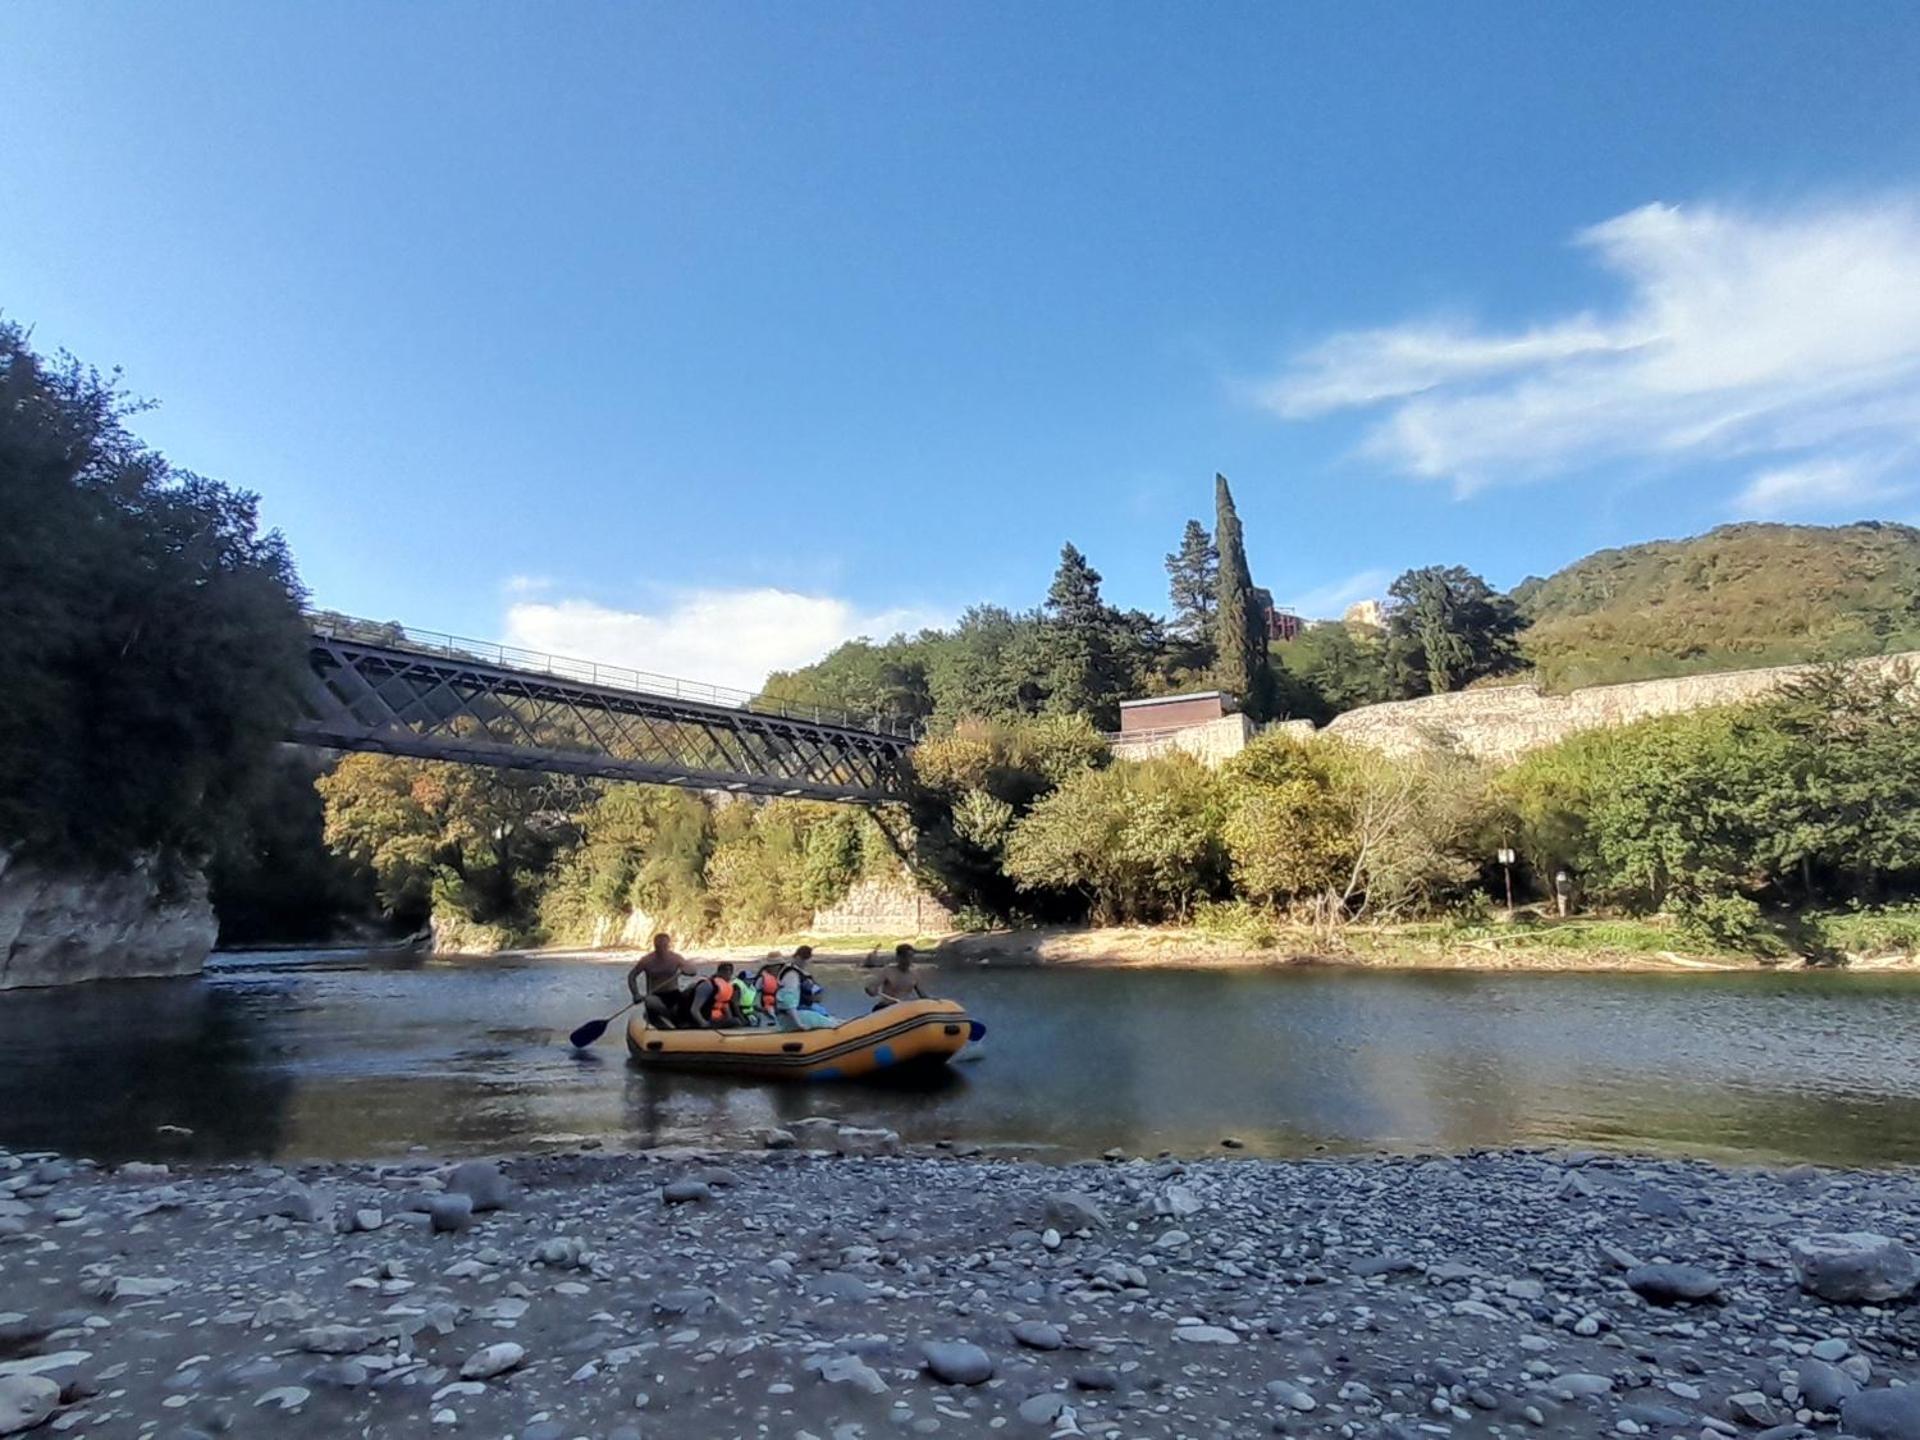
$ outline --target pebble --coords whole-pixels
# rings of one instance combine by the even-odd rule
[[[714,1198],[712,1189],[705,1182],[694,1180],[679,1180],[663,1186],[661,1193],[663,1203],[676,1204],[710,1202]]]
[[[1238,1345],[1241,1337],[1231,1330],[1223,1327],[1200,1324],[1183,1324],[1176,1327],[1172,1337],[1177,1341],[1192,1344],[1221,1345]]]
[[[1266,1390],[1269,1397],[1276,1405],[1297,1412],[1310,1412],[1317,1408],[1317,1400],[1309,1391],[1300,1386],[1285,1380],[1274,1380],[1267,1383]]]

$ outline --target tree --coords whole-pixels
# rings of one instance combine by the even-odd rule
[[[260,528],[255,496],[175,468],[131,434],[125,421],[139,408],[108,378],[64,355],[50,364],[33,352],[21,327],[0,321],[0,677],[0,843],[56,863],[122,864],[144,853],[161,857],[164,875],[201,864],[262,783],[298,705],[305,660],[300,588],[284,541]]]
[[[1257,720],[1268,718],[1269,703],[1268,650],[1266,619],[1254,595],[1240,523],[1226,477],[1216,474],[1216,542],[1218,557],[1214,627],[1216,650],[1216,682],[1220,688],[1238,697],[1247,713]]]
[[[929,652],[937,642],[933,632],[914,637],[898,636],[880,645],[862,637],[844,643],[817,662],[800,670],[773,672],[762,686],[761,700],[803,711],[810,707],[845,714],[860,720],[923,720],[933,712],[934,702],[927,675]]]
[[[955,627],[931,645],[926,666],[936,722],[947,726],[965,717],[1008,718],[1038,713],[1045,698],[1039,675],[1042,621],[1032,615],[1016,615],[1001,606],[979,605],[966,610]]]
[[[1219,787],[1213,776],[1191,756],[1179,754],[1077,774],[1041,800],[1014,827],[1006,845],[1006,871],[1026,891],[1050,891],[1078,897],[1101,924],[1186,918],[1195,901],[1222,892],[1225,880]]]
[[[1105,730],[1118,725],[1118,702],[1142,691],[1164,641],[1158,620],[1139,611],[1122,612],[1107,604],[1100,594],[1101,578],[1073,544],[1066,544],[1044,607],[1039,649],[1041,680],[1047,695],[1043,706],[1048,713],[1086,716]]]
[[[1188,519],[1179,549],[1166,555],[1165,560],[1173,619],[1168,628],[1172,634],[1186,641],[1207,645],[1212,641],[1213,618],[1217,607],[1219,553],[1209,533],[1197,520]]]
[[[1388,613],[1389,653],[1397,690],[1404,694],[1442,693],[1463,687],[1473,680],[1509,672],[1518,666],[1518,637],[1524,623],[1512,601],[1492,590],[1481,577],[1461,567],[1429,567],[1405,572],[1388,588],[1391,605]]]
[[[1383,637],[1375,627],[1342,623],[1308,625],[1293,639],[1274,649],[1273,662],[1277,673],[1282,669],[1294,679],[1291,712],[1322,723],[1347,710],[1392,699]]]
[[[353,754],[315,783],[325,804],[327,843],[341,856],[372,871],[383,908],[399,922],[417,924],[433,914],[462,918],[521,935],[532,934],[542,886],[557,856],[579,839],[579,816],[595,798],[592,781],[374,754]]]

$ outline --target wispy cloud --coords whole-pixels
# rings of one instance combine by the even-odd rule
[[[1391,573],[1383,568],[1370,568],[1310,590],[1283,602],[1286,607],[1307,618],[1338,618],[1352,605],[1362,600],[1384,597]]]
[[[517,595],[537,594],[552,589],[556,583],[548,577],[522,574],[514,574],[505,580],[502,587],[508,594]]]
[[[585,600],[521,601],[508,606],[505,629],[508,644],[747,690],[758,689],[770,672],[816,661],[843,641],[861,636],[880,639],[944,622],[948,616],[916,608],[864,611],[843,598],[805,595],[772,588],[691,590],[673,596],[664,607],[651,611],[616,609]]]
[[[1910,487],[1888,481],[1885,463],[1836,457],[1766,470],[1756,475],[1736,498],[1732,509],[1739,518],[1767,519],[1808,512],[1830,512],[1887,500],[1908,492]]]
[[[1839,453],[1890,466],[1920,453],[1920,207],[1903,197],[1770,214],[1652,204],[1586,230],[1575,238],[1624,288],[1623,300],[1608,313],[1580,312],[1502,333],[1459,320],[1430,320],[1334,335],[1303,352],[1255,393],[1262,404],[1285,418],[1349,409],[1382,411],[1365,441],[1366,452],[1410,476],[1446,480],[1463,496],[1490,485],[1572,474],[1604,462],[1670,465],[1751,457],[1810,473]],[[1829,485],[1832,504],[1860,498]]]

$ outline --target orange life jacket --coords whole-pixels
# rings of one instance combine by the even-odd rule
[[[734,981],[716,976],[713,980],[713,1002],[709,1017],[710,1021],[717,1022],[729,1018],[734,991]]]
[[[775,1008],[779,980],[779,976],[775,969],[770,967],[761,971],[758,980],[762,1007],[769,1015]]]

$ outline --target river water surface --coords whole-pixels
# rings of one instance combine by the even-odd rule
[[[0,1145],[45,1147],[112,1160],[134,1156],[328,1158],[500,1151],[596,1140],[612,1148],[717,1140],[813,1113],[887,1126],[913,1141],[951,1140],[1077,1159],[1117,1145],[1133,1153],[1207,1154],[1231,1135],[1256,1154],[1548,1143],[1849,1164],[1920,1162],[1920,977],[1817,973],[1613,974],[1387,973],[1326,969],[1166,971],[936,969],[929,988],[963,1000],[990,1028],[978,1054],[930,1089],[792,1087],[640,1073],[627,1067],[618,1027],[590,1054],[572,1053],[565,1032],[623,999],[621,967],[584,959],[459,959],[333,952],[218,955],[203,977],[0,994]],[[821,970],[841,1014],[858,1011],[858,972]]]

